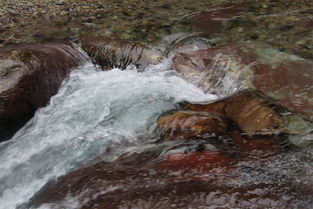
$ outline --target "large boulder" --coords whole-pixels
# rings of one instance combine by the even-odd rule
[[[160,60],[162,58],[161,53],[157,50],[147,48],[138,44],[123,40],[115,39],[104,37],[98,37],[94,38],[86,37],[81,39],[81,44],[82,48],[94,59],[96,63],[103,67],[105,69],[118,68],[125,69],[129,65],[134,65],[137,67],[142,68],[147,66],[151,64],[157,64]]]
[[[286,116],[287,125],[285,126],[292,127],[294,132],[300,133],[304,130],[296,130],[293,125],[302,123],[304,128],[306,121],[313,121],[313,79],[311,75],[313,74],[313,62],[293,55],[287,54],[271,48],[265,45],[246,43],[240,43],[236,44],[230,44],[214,48],[210,48],[189,53],[181,53],[176,55],[173,59],[173,68],[180,73],[187,79],[207,92],[218,94],[222,96],[230,95],[242,90],[246,89],[257,94],[261,94],[266,99],[269,104],[275,105],[281,107],[284,111],[285,115],[290,112],[296,114],[291,116]]]
[[[52,95],[56,94],[62,82],[69,74],[73,68],[82,64],[87,61],[86,57],[77,49],[68,42],[59,42],[57,43],[47,43],[25,44],[12,45],[0,48],[0,126],[6,126],[9,124],[14,124],[19,123],[23,120],[29,119],[37,108],[41,107],[46,105]]]

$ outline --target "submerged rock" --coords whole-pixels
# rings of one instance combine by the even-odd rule
[[[134,65],[142,68],[147,66],[150,64],[157,64],[162,57],[159,51],[141,46],[142,45],[132,43],[127,41],[103,37],[99,37],[95,38],[86,38],[82,39],[81,44],[83,49],[95,60],[97,64],[101,65],[104,69],[119,68],[125,69],[129,65]]]
[[[244,3],[225,3],[218,6],[211,8],[207,11],[202,12],[199,14],[195,16],[194,20],[193,27],[195,31],[204,33],[205,34],[210,34],[220,32],[221,29],[224,21],[232,20],[242,13],[247,9],[248,4]]]
[[[160,117],[157,123],[157,130],[163,139],[189,139],[203,137],[209,137],[222,135],[226,135],[229,128],[228,122],[231,121],[237,125],[241,129],[243,133],[250,135],[268,135],[284,133],[288,133],[288,131],[280,116],[275,113],[272,109],[264,104],[261,99],[248,92],[243,92],[209,104],[196,104],[186,103],[183,110],[178,111],[171,114]]]
[[[217,114],[207,113],[203,112],[189,111],[178,111],[173,114],[164,116],[160,118],[157,122],[157,129],[163,139],[188,139],[200,137],[210,137],[220,135],[227,135],[227,123],[224,118]]]
[[[251,81],[252,81],[251,86],[260,91],[274,100],[274,103],[282,106],[293,112],[297,113],[307,120],[313,121],[313,76],[313,62],[306,60],[290,60],[285,62],[273,63],[270,67],[270,65],[263,64],[256,66],[253,70],[254,75]]]
[[[246,133],[250,135],[255,134],[278,134],[283,132],[282,122],[277,114],[270,108],[265,105],[255,97],[248,93],[244,93],[246,94],[241,94],[230,98],[225,100],[226,104],[224,110],[227,117],[233,121]]]
[[[183,53],[176,55],[173,59],[173,69],[181,73],[185,78],[206,91],[206,92],[219,94],[225,96],[233,94],[244,89],[249,89],[249,91],[262,95],[269,104],[273,104],[282,108],[295,114],[307,121],[313,121],[313,104],[312,100],[313,96],[313,79],[311,75],[313,74],[313,62],[299,57],[281,52],[264,45],[244,43],[238,44],[230,44],[215,48],[210,48],[189,53]],[[293,130],[294,133],[301,134],[302,130]],[[242,120],[241,124],[245,123],[249,125],[249,121],[243,122]],[[249,132],[254,132],[247,129],[245,130]],[[285,124],[289,127],[293,125]],[[237,108],[228,108],[231,109],[235,110]]]
[[[226,173],[224,172],[231,170],[231,164],[234,159],[227,155],[219,152],[194,152],[192,153],[176,153],[168,155],[159,163],[159,168],[171,171],[179,170],[180,172],[185,173],[186,176],[190,176],[191,180],[197,179],[198,180],[205,180],[205,177],[197,177],[199,178],[194,177],[201,174],[205,175],[211,173],[216,174]],[[195,176],[192,176],[193,173]]]
[[[210,113],[214,112],[224,116],[224,117],[238,125],[243,132],[249,135],[259,134],[263,135],[274,134],[278,134],[286,131],[280,118],[272,109],[267,106],[259,99],[255,96],[248,92],[244,92],[232,96],[213,103],[207,104],[194,104],[186,103],[185,109],[194,111],[198,111]]]
[[[232,49],[232,44],[225,49],[223,48],[226,52],[218,49],[210,48],[200,50],[191,52],[183,53],[176,54],[173,59],[172,68],[179,73],[188,80],[206,92],[227,96],[232,94],[242,89],[242,85],[238,82],[238,78],[244,68],[244,67],[237,59],[240,55]],[[231,50],[234,57],[229,57],[226,53],[226,55],[223,54],[227,52]]]
[[[70,44],[69,42],[60,42],[58,43],[48,43],[26,44],[13,45],[0,48],[0,125],[17,124],[30,118],[37,108],[41,107],[47,104],[51,96],[57,93],[57,91],[62,82],[69,74],[73,68],[87,61],[81,52]]]
[[[247,136],[241,134],[237,131],[233,131],[232,136],[233,140],[233,144],[234,144],[238,153],[240,153],[240,156],[246,159],[253,159],[257,160],[265,157],[272,156],[279,153],[280,152],[284,149],[284,145],[286,148],[286,141],[284,137],[276,135],[277,136],[255,136],[247,138]]]
[[[219,152],[205,152],[179,153],[160,156],[154,155],[150,152],[126,154],[111,162],[102,162],[78,169],[59,178],[56,183],[52,183],[40,192],[29,204],[26,208],[32,207],[49,206],[53,208],[68,208],[74,202],[78,208],[121,208],[130,206],[134,208],[177,208],[208,207],[215,206],[219,208],[226,205],[230,208],[292,208],[299,207],[308,208],[312,205],[310,193],[304,192],[303,187],[294,187],[294,180],[288,178],[288,174],[294,176],[296,172],[284,165],[279,155],[277,158],[271,157],[273,143],[261,140],[244,145],[243,150],[249,152],[241,157],[232,157]],[[258,154],[259,158],[249,156],[249,153]]]

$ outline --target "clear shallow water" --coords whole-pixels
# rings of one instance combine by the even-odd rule
[[[152,135],[153,125],[158,116],[165,111],[175,108],[177,102],[186,100],[196,102],[209,101],[217,97],[210,94],[205,94],[199,89],[174,74],[169,70],[170,62],[166,60],[160,64],[147,68],[144,73],[137,72],[135,68],[122,71],[118,69],[103,72],[97,70],[95,66],[89,63],[72,73],[70,77],[64,84],[57,95],[52,98],[48,106],[37,111],[33,119],[26,124],[10,141],[0,144],[0,209],[12,209],[26,202],[49,181],[65,174],[74,169],[91,162],[95,157],[100,157],[104,160],[112,160],[122,153],[126,147],[147,143],[154,140]]]

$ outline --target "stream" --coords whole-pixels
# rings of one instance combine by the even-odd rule
[[[216,95],[205,94],[199,89],[185,81],[169,70],[170,60],[165,60],[160,64],[149,67],[142,73],[132,69],[122,71],[118,69],[103,72],[98,70],[93,64],[89,63],[72,73],[69,79],[65,82],[57,95],[52,98],[48,106],[37,111],[33,119],[26,124],[12,139],[0,145],[0,166],[2,171],[0,175],[0,209],[13,208],[28,201],[37,191],[49,181],[87,164],[95,158],[100,156],[104,160],[113,160],[131,146],[138,146],[155,140],[151,132],[156,119],[161,113],[174,108],[179,101],[209,101],[216,98]]]
[[[312,207],[312,198],[306,197],[312,190],[312,149],[276,151],[282,149],[281,145],[276,145],[270,152],[259,150],[250,153],[245,157],[234,161],[229,168],[228,163],[230,159],[219,156],[211,162],[209,155],[203,167],[197,167],[197,160],[184,165],[185,160],[169,163],[170,168],[164,170],[149,164],[155,162],[155,157],[132,157],[145,150],[147,145],[151,152],[151,145],[157,147],[161,145],[153,145],[158,139],[154,131],[157,118],[166,111],[179,108],[178,104],[183,101],[196,102],[208,102],[218,99],[220,95],[206,93],[183,79],[170,69],[171,57],[156,65],[151,65],[140,71],[135,66],[129,66],[126,70],[114,69],[102,72],[99,67],[89,62],[73,71],[68,79],[64,82],[57,95],[52,98],[48,106],[39,109],[31,120],[8,141],[0,144],[0,195],[1,209],[28,208],[56,209],[61,208],[79,208],[93,199],[123,189],[131,191],[136,188],[144,191],[148,188],[157,188],[161,185],[168,186],[174,183],[170,179],[175,178],[176,185],[169,186],[179,190],[173,193],[179,193],[182,188],[190,188],[190,192],[184,193],[175,198],[171,197],[172,193],[157,192],[152,194],[154,199],[144,200],[140,203],[124,203],[132,208],[186,208],[188,204],[194,208],[219,208],[222,204],[226,208],[264,207],[287,208]],[[100,190],[87,189],[75,195],[66,195],[66,199],[53,201],[48,204],[36,204],[36,197],[46,185],[71,172],[92,165],[96,165],[106,163],[102,169],[106,172],[113,172],[113,177],[116,169],[129,170],[129,177],[122,176],[117,172],[118,181],[106,179]],[[161,149],[174,153],[180,152],[186,148],[180,148],[181,143],[173,142],[165,145]],[[200,180],[201,185],[213,190],[204,192],[202,187],[193,183]],[[84,183],[93,187],[94,181],[92,177]],[[125,153],[129,162],[124,166],[122,157]],[[209,143],[209,150],[219,150],[216,146]],[[247,194],[258,194],[260,198],[252,198]],[[277,199],[277,191],[282,192],[278,196],[284,199]],[[211,207],[199,207],[208,203]],[[216,164],[212,163],[215,160],[222,160]],[[164,195],[171,200],[164,201]],[[134,185],[131,181],[142,182]],[[234,85],[226,79],[226,84]],[[204,198],[202,202],[198,199]]]
[[[0,4],[0,47],[4,49],[11,44],[17,48],[24,43],[37,43],[30,51],[20,54],[14,50],[0,58],[2,62],[15,58],[21,58],[7,71],[20,70],[20,63],[39,67],[47,64],[53,75],[53,67],[60,57],[53,58],[53,53],[46,59],[42,51],[36,52],[42,42],[52,42],[67,39],[87,62],[69,71],[60,81],[62,85],[46,106],[38,109],[30,120],[18,132],[2,129],[9,133],[8,138],[0,142],[0,209],[215,209],[313,209],[313,159],[312,102],[313,14],[313,0],[294,1],[250,0],[239,1],[223,0],[170,0],[147,1],[137,0],[122,1],[88,0],[33,0],[29,1],[3,0]],[[159,119],[172,114],[179,119],[164,126],[176,126],[168,138],[158,129]],[[230,99],[249,91],[250,95],[241,100],[230,100],[236,103],[226,114]],[[219,127],[225,125],[225,133],[220,135],[209,129]],[[265,126],[259,130],[248,131],[264,120]],[[247,79],[245,84],[237,82],[241,75]],[[208,127],[201,136],[194,133],[203,128]],[[213,103],[212,109],[200,109]],[[112,68],[125,64],[126,69]],[[75,54],[69,53],[72,62]],[[280,120],[274,121],[277,112]]]

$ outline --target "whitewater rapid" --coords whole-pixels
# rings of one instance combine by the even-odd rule
[[[127,70],[114,69],[107,71],[100,71],[98,67],[89,63],[73,71],[68,80],[64,82],[57,95],[53,97],[47,106],[38,110],[33,118],[10,140],[0,144],[0,209],[13,209],[28,202],[46,183],[84,165],[92,163],[94,159],[99,158],[103,160],[112,160],[122,153],[127,147],[143,145],[154,140],[153,130],[157,117],[165,111],[175,108],[178,102],[186,100],[196,102],[210,101],[217,98],[213,95],[205,93],[193,85],[185,81],[170,70],[170,58],[157,65],[150,66],[142,72],[138,72],[136,68],[130,66]]]

